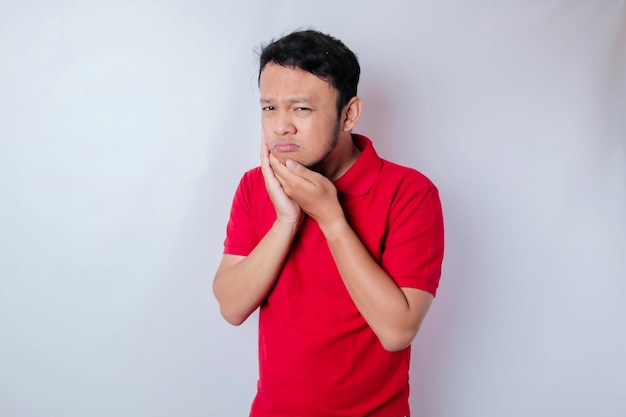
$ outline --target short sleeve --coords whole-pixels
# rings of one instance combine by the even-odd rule
[[[257,244],[259,240],[258,234],[255,225],[252,207],[252,203],[254,188],[252,172],[247,172],[242,178],[236,190],[232,203],[229,219],[226,230],[226,237],[224,243],[224,254],[228,254],[246,256],[252,251]]]
[[[382,256],[382,265],[399,286],[421,289],[435,295],[439,284],[444,250],[444,229],[442,209],[438,191],[436,187],[429,181],[425,183],[423,178],[413,178],[409,177],[402,182],[395,196],[390,210],[387,236],[385,240]]]

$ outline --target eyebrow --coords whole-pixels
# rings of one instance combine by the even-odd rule
[[[287,102],[292,104],[295,103],[313,103],[314,101],[312,97],[308,96],[294,96],[296,97],[291,97],[286,100]],[[262,98],[261,97],[260,102],[265,104],[268,103],[275,101],[276,100],[266,98]]]

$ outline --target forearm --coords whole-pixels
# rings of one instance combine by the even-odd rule
[[[387,350],[401,350],[408,346],[415,336],[423,319],[431,304],[433,297],[430,293],[414,288],[400,288],[386,272],[371,256],[345,219],[343,209],[337,197],[337,190],[328,178],[301,165],[293,163],[286,167],[276,163],[272,167],[287,196],[298,204],[301,209],[317,222],[324,235],[342,279],[353,301],[361,314]]]
[[[328,245],[344,283],[357,308],[387,350],[401,350],[410,344],[414,338],[433,297],[429,294],[418,294],[412,293],[410,301],[403,291],[372,257],[346,221],[343,219],[327,226],[321,226],[327,240]]]
[[[246,257],[233,264],[221,265],[216,274],[213,284],[213,291],[220,305],[221,314],[231,324],[238,325],[245,321],[250,314],[264,301],[275,282],[281,269],[298,228],[297,224],[286,222],[281,222],[277,220],[251,253]]]

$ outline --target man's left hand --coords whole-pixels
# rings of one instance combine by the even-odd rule
[[[286,195],[299,205],[304,212],[315,220],[320,226],[329,225],[333,222],[339,220],[344,220],[344,213],[337,196],[337,191],[334,185],[329,179],[322,175],[309,169],[302,165],[292,160],[287,160],[285,165],[281,164],[278,159],[270,154],[270,164],[275,176],[281,184]]]

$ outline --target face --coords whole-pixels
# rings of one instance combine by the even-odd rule
[[[338,143],[340,127],[336,104],[339,93],[329,83],[306,71],[297,68],[285,67],[269,62],[260,74],[260,88],[262,115],[262,124],[265,140],[272,154],[283,164],[289,158],[319,172],[325,171],[325,165],[331,160]]]

